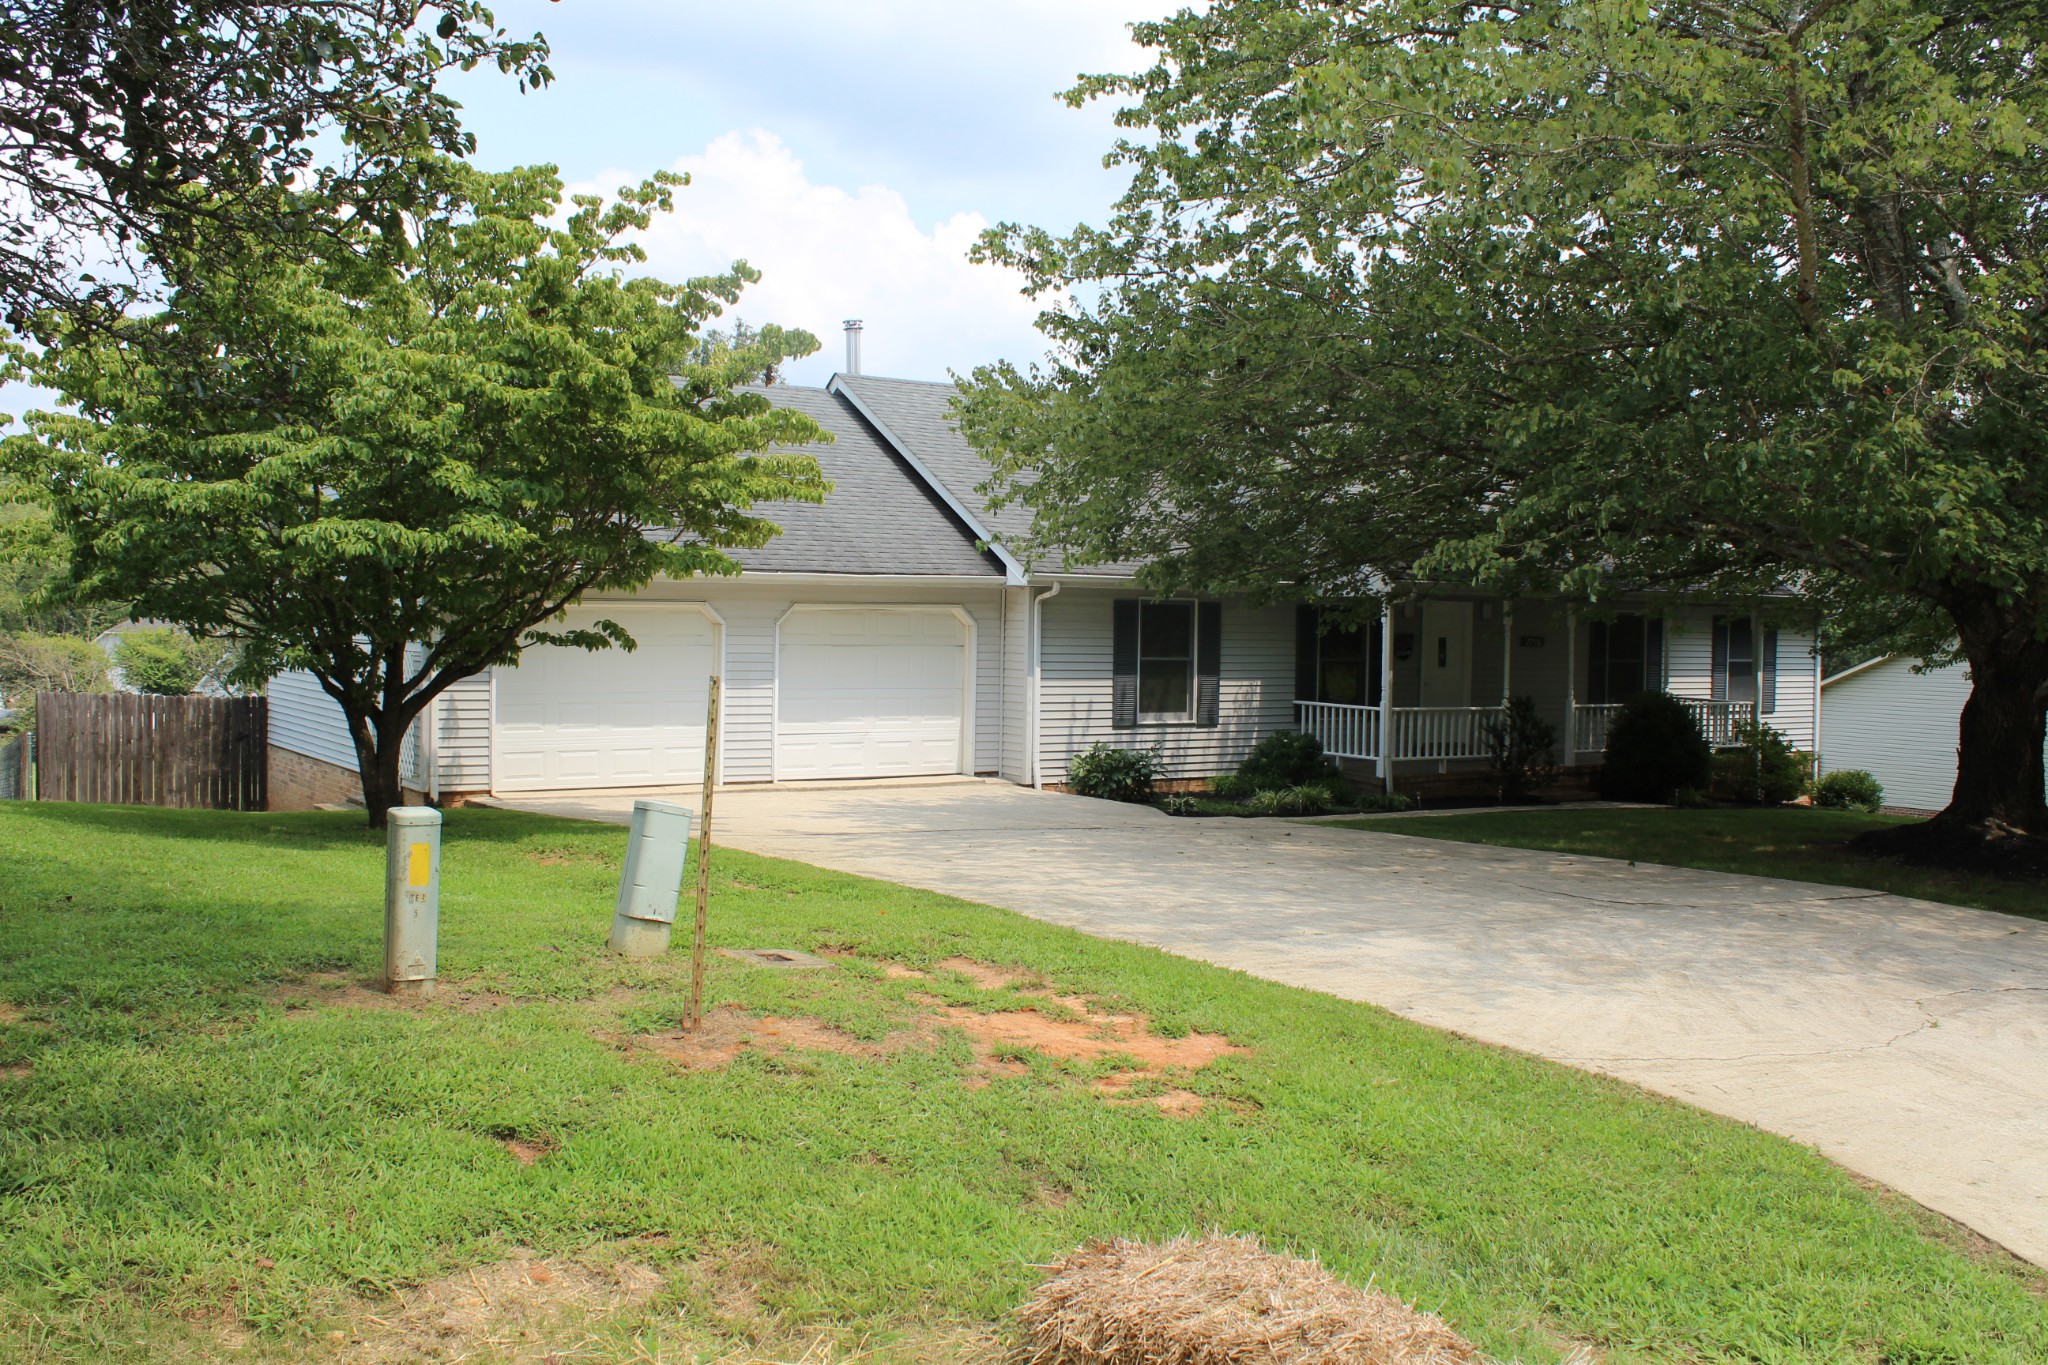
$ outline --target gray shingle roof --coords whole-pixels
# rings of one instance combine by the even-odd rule
[[[997,559],[976,549],[976,538],[848,403],[821,388],[777,385],[754,389],[775,404],[808,415],[837,438],[831,443],[802,448],[816,459],[833,487],[823,504],[791,503],[761,504],[756,510],[778,524],[783,532],[763,547],[730,552],[746,571],[916,575],[985,575],[1000,580],[1004,572]]]

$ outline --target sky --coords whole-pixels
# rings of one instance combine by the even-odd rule
[[[821,339],[821,352],[789,369],[791,382],[819,384],[844,363],[843,320],[864,320],[863,366],[869,373],[936,380],[1000,358],[1029,363],[1046,349],[1032,324],[1041,305],[1020,296],[1015,275],[965,258],[983,228],[1008,220],[1061,229],[1104,218],[1124,179],[1100,165],[1116,136],[1110,105],[1073,109],[1057,97],[1084,72],[1143,70],[1149,54],[1129,41],[1128,23],[1173,12],[1168,0],[843,0],[761,0],[667,3],[650,0],[500,0],[497,19],[510,32],[545,31],[553,47],[554,85],[527,96],[493,72],[453,83],[487,168],[544,161],[558,165],[573,188],[607,193],[661,168],[687,172],[693,181],[644,239],[649,271],[667,279],[709,273],[742,258],[764,273],[734,312],[750,321],[801,327]]]
[[[938,381],[1000,358],[1028,364],[1046,350],[1032,323],[1041,305],[1021,297],[1013,274],[965,259],[982,228],[1007,220],[1059,229],[1104,218],[1124,179],[1100,164],[1116,136],[1109,105],[1072,109],[1057,97],[1082,73],[1143,70],[1149,54],[1129,41],[1128,23],[1174,12],[1172,0],[842,0],[496,0],[498,23],[517,36],[542,30],[552,43],[554,84],[531,94],[492,70],[448,81],[478,142],[476,163],[491,169],[542,162],[557,165],[572,189],[609,193],[663,168],[687,172],[693,182],[645,237],[646,271],[670,280],[718,272],[742,258],[764,273],[733,315],[811,331],[822,350],[786,370],[789,382],[821,385],[844,361],[843,320],[864,320],[863,369],[872,374]],[[20,412],[33,393],[0,387],[0,411]]]

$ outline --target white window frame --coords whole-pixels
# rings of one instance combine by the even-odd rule
[[[1138,605],[1136,652],[1135,695],[1141,701],[1144,696],[1145,654],[1145,612],[1170,608],[1185,611],[1188,617],[1187,698],[1185,708],[1180,711],[1154,712],[1138,711],[1136,719],[1139,725],[1169,726],[1194,724],[1196,718],[1200,689],[1199,666],[1199,644],[1200,614],[1194,601],[1171,600],[1158,602],[1141,600]]]

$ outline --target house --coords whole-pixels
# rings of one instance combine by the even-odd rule
[[[1822,679],[1822,740],[1819,763],[1823,772],[1859,769],[1872,773],[1883,786],[1886,809],[1905,813],[1933,814],[1948,806],[1956,782],[1960,716],[1972,686],[1967,667],[1961,664],[1925,670],[1921,660],[1902,656],[1880,656]]]
[[[980,773],[1030,785],[1061,785],[1070,757],[1098,742],[1159,751],[1169,781],[1230,772],[1261,737],[1288,727],[1310,730],[1361,780],[1414,788],[1484,767],[1483,726],[1508,694],[1531,694],[1575,745],[1574,762],[1597,762],[1608,720],[1624,696],[1661,683],[1687,698],[1715,736],[1758,708],[1800,747],[1812,747],[1815,669],[1808,636],[1698,612],[1632,611],[1595,620],[1568,609],[1445,591],[1400,602],[1371,628],[1325,631],[1312,609],[1234,601],[1145,600],[1122,565],[1061,572],[1026,565],[1011,551],[1029,525],[1024,508],[992,508],[978,489],[988,471],[950,422],[952,386],[847,373],[818,388],[776,385],[761,392],[814,418],[837,438],[814,452],[835,489],[823,504],[769,508],[784,532],[761,549],[737,551],[739,578],[657,582],[631,597],[593,598],[570,612],[572,625],[612,616],[640,642],[635,652],[533,648],[520,663],[457,683],[424,716],[403,759],[409,785],[431,796],[687,784],[701,777],[708,677],[721,675],[725,702],[717,763],[725,784]],[[346,799],[357,790],[353,754],[334,705],[305,674],[271,684],[272,791],[282,805]]]

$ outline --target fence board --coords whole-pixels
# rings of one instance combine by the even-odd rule
[[[129,694],[46,693],[38,695],[36,755],[40,799],[226,809],[261,810],[267,803],[267,700],[263,698],[166,697]]]

